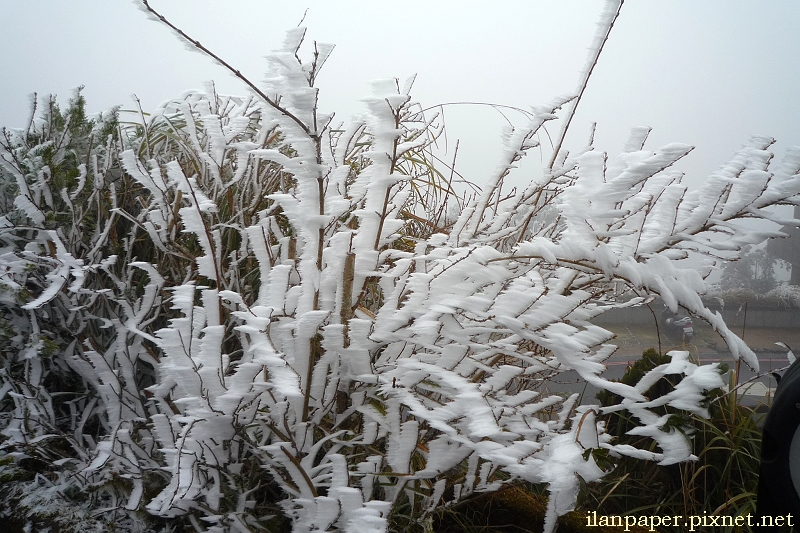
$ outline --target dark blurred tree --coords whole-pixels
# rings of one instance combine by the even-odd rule
[[[779,285],[775,275],[776,269],[784,262],[767,249],[766,249],[749,247],[739,260],[726,264],[723,269],[719,287],[724,291],[742,289],[749,290],[757,294],[765,294]]]

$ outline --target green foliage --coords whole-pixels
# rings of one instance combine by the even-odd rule
[[[627,385],[635,386],[647,372],[661,365],[669,364],[671,357],[665,354],[660,354],[652,347],[643,352],[642,357],[633,363],[626,371],[620,381]],[[607,432],[618,438],[624,437],[628,431],[638,425],[635,419],[627,412],[622,411],[608,417],[607,426]],[[651,400],[655,400],[673,391],[680,381],[681,375],[663,376],[643,394]],[[665,427],[673,427],[680,431],[691,432],[685,412],[666,406],[661,406],[652,409],[656,414],[661,415],[671,414]],[[597,397],[602,407],[618,404],[622,398],[606,390],[598,392]]]
[[[710,417],[706,419],[695,415],[682,416],[675,420],[677,426],[691,438],[697,461],[665,466],[624,458],[619,460],[613,473],[601,481],[586,488],[582,507],[607,515],[708,515],[742,516],[754,512],[759,470],[761,433],[757,423],[761,415],[757,410],[739,403],[736,394],[717,389],[709,393],[707,398]],[[621,413],[612,413],[607,420],[609,431],[622,443],[643,447],[642,438],[626,434],[637,422]],[[642,358],[628,369],[621,381],[629,383],[635,382],[648,370],[670,359],[649,348]],[[652,399],[667,393],[679,382],[675,380],[663,378],[645,394]],[[607,391],[597,395],[605,406],[612,399]],[[730,528],[714,531],[739,531],[742,529]],[[720,367],[721,372],[727,371],[727,367]],[[669,412],[665,407],[663,413]]]

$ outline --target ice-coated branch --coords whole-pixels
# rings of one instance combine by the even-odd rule
[[[206,55],[212,58],[219,64],[225,68],[243,82],[269,105],[295,122],[305,132],[310,133],[309,126],[303,122],[289,111],[283,107],[274,99],[268,96],[238,70],[236,69],[227,62],[197,41],[188,35],[149,5],[149,0],[135,0],[141,2],[145,9],[159,21],[166,25],[193,46]]]
[[[562,124],[548,167],[551,171],[555,164],[568,130],[592,73],[598,62],[601,53],[610,35],[612,29],[621,11],[624,0],[607,0],[598,25],[598,29],[590,49],[588,60],[583,72],[571,107]]]

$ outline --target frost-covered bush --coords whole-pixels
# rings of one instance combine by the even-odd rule
[[[765,294],[759,294],[751,290],[743,288],[723,291],[717,290],[713,287],[706,293],[704,300],[709,308],[718,309],[743,309],[745,304],[761,308],[785,308],[800,307],[800,287],[795,285],[781,284]]]
[[[601,312],[659,294],[670,307],[683,306],[721,332],[734,355],[757,367],[755,355],[701,300],[705,274],[682,260],[696,252],[727,259],[766,236],[737,225],[736,219],[764,217],[767,206],[794,202],[800,190],[800,150],[791,150],[781,168],[770,170],[772,138],[755,137],[698,190],[689,191],[672,165],[692,150],[687,144],[644,149],[648,128],[635,128],[622,153],[613,159],[590,146],[557,154],[554,163],[520,190],[502,191],[504,179],[536,141],[536,134],[571,98],[534,108],[530,124],[505,132],[503,157],[477,197],[462,208],[451,226],[441,220],[445,207],[420,200],[419,187],[432,179],[430,166],[418,165],[437,132],[437,117],[424,115],[398,80],[376,81],[363,118],[339,127],[317,107],[316,75],[332,47],[315,44],[310,61],[300,61],[304,30],[296,28],[272,57],[265,91],[250,97],[221,96],[212,91],[190,92],[162,107],[141,128],[119,126],[114,114],[87,123],[78,99],[66,114],[51,111],[26,130],[5,130],[0,153],[5,194],[2,224],[2,367],[0,374],[3,450],[18,462],[40,460],[50,483],[93,490],[97,506],[120,516],[188,517],[199,531],[253,531],[278,511],[291,519],[293,531],[386,531],[391,519],[421,523],[436,507],[519,480],[547,484],[550,492],[546,529],[575,504],[580,478],[590,482],[605,475],[594,456],[627,456],[669,464],[692,458],[689,441],[676,425],[653,410],[664,405],[705,416],[704,392],[722,385],[716,366],[697,366],[681,351],[632,386],[605,380],[603,363],[614,351],[611,333],[591,323]],[[549,394],[548,383],[568,369],[622,399],[613,406],[577,405],[578,396]],[[631,431],[654,440],[658,451],[616,444],[604,431],[603,413],[627,410],[641,424]],[[666,374],[684,376],[675,390],[651,401],[644,393]],[[619,286],[636,296],[619,302]]]
[[[781,307],[800,307],[800,287],[793,285],[788,285],[784,284],[777,287],[769,292],[766,296],[767,298],[776,299]]]

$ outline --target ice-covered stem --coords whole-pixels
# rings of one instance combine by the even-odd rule
[[[354,289],[357,295],[356,306],[362,297],[367,277],[378,268],[378,253],[404,223],[397,218],[405,198],[402,194],[393,199],[398,193],[397,184],[408,178],[395,171],[399,158],[407,152],[426,143],[422,138],[400,140],[403,136],[402,121],[409,113],[410,96],[400,91],[397,79],[373,82],[374,95],[366,100],[369,112],[367,123],[372,139],[369,149],[362,154],[372,162],[360,174],[352,188],[353,194],[362,199],[353,213],[358,217],[359,227],[353,239],[353,250],[356,256]]]
[[[204,54],[209,56],[243,82],[269,105],[282,114],[294,121],[298,127],[307,133],[314,135],[307,125],[303,123],[300,119],[279,104],[277,100],[268,96],[238,70],[207,48],[184,32],[165,17],[151,7],[148,0],[136,0],[140,1],[146,12],[157,20],[166,25],[181,37]]]
[[[540,145],[534,138],[545,122],[556,118],[555,112],[572,98],[564,97],[555,100],[552,104],[535,108],[529,124],[522,128],[512,129],[504,135],[504,149],[501,161],[490,177],[478,199],[471,205],[465,208],[450,233],[450,240],[453,244],[468,242],[477,236],[483,222],[486,209],[493,201],[497,203],[504,178],[514,169],[516,164],[526,155],[528,150]],[[496,225],[498,217],[496,211],[493,216],[489,217],[492,224],[486,224],[486,226]],[[502,212],[499,218],[503,218]]]
[[[315,362],[321,355],[316,329],[329,312],[320,308],[320,280],[323,264],[323,252],[325,245],[325,230],[333,219],[326,211],[325,194],[325,179],[332,169],[323,161],[322,140],[332,116],[319,114],[317,108],[317,90],[313,85],[317,68],[321,66],[319,46],[315,46],[315,58],[310,66],[302,63],[296,53],[304,39],[305,29],[299,28],[288,33],[283,48],[268,58],[272,68],[272,75],[267,81],[286,103],[285,107],[307,127],[298,127],[296,121],[287,122],[282,110],[271,114],[280,125],[285,144],[297,153],[291,159],[276,150],[257,150],[251,153],[283,165],[285,170],[294,175],[296,188],[293,194],[281,193],[271,196],[281,207],[286,214],[296,236],[298,248],[297,270],[300,276],[300,294],[295,312],[298,317],[303,316],[310,321],[307,326],[296,332],[295,369],[302,378],[305,392],[300,415],[303,422],[309,418],[312,376]],[[322,55],[326,57],[333,47],[324,47]]]
[[[624,0],[606,0],[606,4],[598,26],[598,30],[590,49],[590,53],[580,81],[578,85],[577,94],[565,118],[555,144],[548,168],[552,170],[554,166],[571,123],[583,94],[605,44],[616,20],[620,13]]]
[[[660,294],[671,307],[681,305],[709,321],[726,339],[733,353],[742,355],[750,365],[758,364],[751,351],[734,335],[727,330],[720,318],[704,307],[698,295],[706,291],[703,279],[710,271],[711,265],[701,267],[699,274],[696,266],[682,266],[678,260],[698,252],[719,259],[731,259],[745,245],[761,241],[775,233],[750,230],[734,225],[736,219],[756,217],[771,219],[772,215],[762,210],[770,202],[785,201],[797,193],[796,157],[791,149],[787,155],[787,163],[774,173],[767,170],[772,154],[766,151],[772,139],[755,138],[737,154],[731,162],[705,181],[701,191],[690,191],[680,183],[681,174],[669,168],[692,149],[688,145],[670,144],[653,153],[641,148],[647,131],[636,129],[623,154],[608,163],[605,154],[588,151],[566,165],[575,167],[575,173],[559,193],[557,205],[561,230],[544,238],[536,237],[519,244],[513,257],[518,259],[539,257],[549,262],[554,259],[562,266],[621,280],[637,290]],[[720,233],[728,235],[725,239],[716,238]]]

